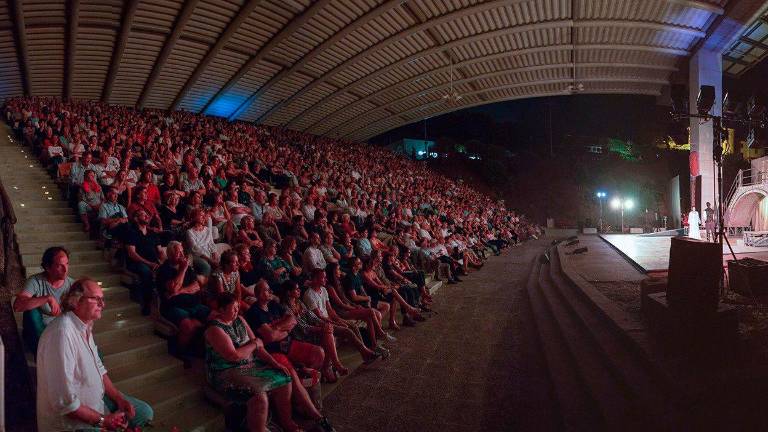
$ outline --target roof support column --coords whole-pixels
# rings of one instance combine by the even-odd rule
[[[716,175],[713,163],[713,123],[711,119],[705,122],[693,117],[690,121],[690,139],[691,151],[690,162],[691,174],[691,206],[696,206],[700,213],[706,202],[710,202],[714,208],[717,202],[716,187]],[[722,110],[722,52],[701,49],[690,58],[689,73],[689,104],[690,112],[697,112],[696,101],[701,85],[715,86],[715,99],[711,114],[720,117]],[[696,187],[696,174],[701,177],[701,191],[697,194]]]
[[[66,37],[65,60],[64,83],[63,96],[65,100],[70,100],[72,96],[72,89],[75,64],[75,58],[77,37],[79,22],[79,10],[80,0],[69,0],[67,3],[67,24]]]
[[[23,91],[25,96],[31,96],[31,81],[28,60],[28,52],[26,38],[26,32],[23,9],[22,0],[9,0],[8,5],[12,11],[13,23],[13,32],[16,48],[17,59],[21,76]]]

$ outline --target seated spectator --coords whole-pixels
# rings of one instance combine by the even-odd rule
[[[351,266],[350,261],[355,257],[354,251],[354,247],[350,235],[346,233],[342,233],[340,237],[340,241],[334,244],[334,249],[338,252],[339,256],[339,264],[342,270],[347,271]]]
[[[165,259],[164,254],[161,249],[158,237],[148,227],[150,217],[144,209],[138,209],[133,216],[133,222],[127,230],[125,243],[126,249],[126,268],[137,275],[140,280],[139,288],[141,293],[142,315],[150,315],[150,304],[154,288],[154,273]]]
[[[180,185],[178,183],[178,179],[176,171],[166,171],[166,172],[163,178],[163,183],[159,186],[159,190],[161,197],[166,197],[170,194],[174,194],[179,196],[180,199],[186,196],[186,192],[180,189]]]
[[[298,214],[293,216],[290,228],[290,234],[297,239],[297,241],[304,243],[309,240],[309,236],[305,228],[304,218],[302,214]]]
[[[161,203],[161,196],[160,191],[157,185],[156,185],[153,172],[149,169],[145,169],[141,172],[137,186],[142,187],[146,191],[147,195],[146,199],[149,203],[155,207],[158,207]]]
[[[227,199],[225,204],[228,211],[231,216],[231,220],[235,227],[239,227],[243,218],[252,214],[251,209],[246,205],[240,202],[239,198],[239,194],[240,187],[235,183],[231,183],[227,193]]]
[[[359,335],[359,331],[356,326],[346,321],[337,315],[331,305],[329,296],[325,287],[327,280],[325,270],[318,269],[313,271],[312,276],[304,293],[303,297],[303,301],[307,308],[323,323],[331,326],[334,334],[351,342],[359,352],[364,362],[371,362],[376,356],[375,352],[367,348]],[[330,356],[334,366],[341,375],[346,375],[346,369],[336,367],[340,365],[334,346],[333,352],[329,353],[326,348],[326,356]]]
[[[310,244],[304,252],[302,256],[302,262],[303,272],[308,275],[312,273],[314,269],[325,270],[327,265],[323,253],[320,248],[321,244],[320,234],[312,233],[310,236]]]
[[[220,263],[219,269],[213,272],[209,281],[209,289],[210,297],[215,299],[221,292],[228,292],[234,295],[240,304],[240,309],[244,312],[256,301],[253,291],[248,291],[241,285],[239,270],[239,261],[237,252],[231,249],[222,253]]]
[[[403,309],[403,321],[404,325],[411,326],[415,324],[414,320],[416,316],[420,316],[418,310],[409,305],[397,291],[397,287],[392,285],[387,281],[382,279],[383,273],[381,269],[381,258],[380,254],[375,254],[365,263],[361,274],[366,290],[370,294],[372,307],[376,307],[379,302],[383,301],[389,304],[389,327],[394,330],[399,330],[400,328],[395,321],[395,315],[398,306]],[[423,320],[423,317],[418,319]]]
[[[239,272],[242,286],[251,291],[260,278],[260,276],[253,262],[249,248],[244,244],[238,244],[234,249],[238,255]]]
[[[186,232],[185,236],[187,244],[193,255],[195,268],[198,273],[206,277],[210,276],[212,269],[218,266],[219,262],[219,249],[214,242],[218,235],[217,231],[211,224],[211,220],[203,210],[198,208],[193,211],[190,218],[191,226]]]
[[[218,192],[214,194],[212,206],[210,210],[210,218],[211,216],[213,226],[218,230],[218,237],[225,239],[226,243],[231,243],[234,229],[231,216],[225,203],[223,194]]]
[[[325,354],[321,347],[293,339],[289,334],[297,324],[296,318],[285,309],[275,298],[268,284],[262,280],[256,284],[255,291],[257,301],[245,314],[246,321],[255,332],[264,342],[265,349],[279,362],[290,369],[291,374],[293,397],[294,404],[309,418],[317,421],[322,430],[328,431],[333,430],[327,420],[317,409],[312,402],[306,390],[301,384],[293,364],[300,364],[313,369],[320,369],[323,363]]]
[[[381,313],[367,305],[356,303],[349,299],[348,295],[345,291],[343,284],[341,271],[338,265],[332,264],[326,268],[327,282],[326,288],[332,305],[334,310],[339,317],[346,320],[360,320],[365,322],[368,335],[367,346],[377,352],[382,351],[386,358],[389,352],[385,350],[377,343],[377,339],[382,338],[386,339],[391,342],[395,340],[395,338],[386,333],[381,326]],[[361,263],[356,275],[359,278],[359,271],[362,267]]]
[[[38,341],[44,329],[56,316],[60,315],[62,298],[69,290],[74,281],[68,274],[69,258],[69,253],[65,248],[56,246],[47,249],[43,252],[41,265],[44,271],[31,276],[26,281],[24,287],[14,300],[13,306],[14,312],[23,312],[23,326],[22,335],[25,344],[33,353],[37,352]]]
[[[251,210],[254,217],[257,222],[261,222],[266,211],[266,195],[263,190],[257,189],[254,193],[253,201],[250,205]]]
[[[266,280],[270,285],[276,289],[281,286],[284,282],[290,279],[293,267],[281,257],[277,256],[277,245],[273,240],[269,240],[264,243],[263,255],[258,264],[258,271]]]
[[[114,237],[125,238],[125,231],[128,226],[128,219],[126,209],[122,205],[117,202],[118,198],[118,192],[113,188],[108,188],[106,192],[106,200],[99,209],[98,218],[102,233],[103,238],[109,240]]]
[[[419,309],[420,305],[420,291],[418,286],[399,271],[395,255],[389,252],[383,254],[382,268],[384,271],[384,275],[390,282],[396,286],[399,286],[398,291],[408,304]]]
[[[180,195],[169,191],[165,196],[165,203],[160,207],[159,212],[160,217],[163,227],[170,232],[173,238],[180,238],[185,226],[184,212],[179,205],[180,201]]]
[[[99,213],[99,209],[103,201],[104,197],[101,186],[96,179],[94,170],[86,170],[84,174],[84,179],[79,190],[80,200],[78,204],[78,211],[83,227],[84,232],[90,232],[91,224],[91,220],[95,220]]]
[[[411,262],[411,253],[409,249],[405,248],[401,251],[399,259],[394,259],[391,264],[402,274],[412,282],[416,284],[419,288],[421,293],[421,298],[422,310],[427,309],[429,305],[433,302],[433,299],[426,287],[426,276],[424,271],[416,269],[414,265]]]
[[[134,199],[127,209],[129,219],[133,217],[134,213],[141,210],[145,211],[149,217],[149,221],[148,228],[153,232],[157,233],[163,230],[162,220],[161,219],[157,209],[153,203],[149,201],[147,189],[141,186],[138,186],[134,188],[132,195]]]
[[[281,425],[287,431],[301,430],[291,417],[291,375],[289,370],[274,359],[264,348],[263,344],[239,315],[239,302],[229,293],[222,293],[216,300],[217,307],[215,319],[211,321],[205,333],[206,347],[206,374],[208,383],[216,390],[233,402],[247,401],[247,423],[249,431],[266,432],[269,402],[267,395],[271,396]]]
[[[304,276],[302,272],[302,266],[298,264],[302,256],[297,251],[297,242],[295,238],[291,236],[286,236],[280,244],[278,248],[278,256],[286,262],[290,269],[290,278],[299,281],[303,280]]]
[[[279,243],[282,239],[278,226],[275,222],[273,214],[267,211],[263,216],[261,223],[259,224],[258,231],[260,236],[263,241],[270,239],[274,241]]]
[[[255,227],[255,222],[253,216],[245,214],[241,221],[239,229],[235,240],[235,244],[245,244],[250,249],[253,256],[257,256],[262,249],[264,244]]]
[[[144,402],[121,393],[113,384],[99,356],[91,329],[95,321],[101,318],[105,304],[103,290],[94,280],[82,279],[74,283],[62,301],[63,314],[46,328],[40,339],[37,358],[37,411],[38,431],[84,430],[115,430],[127,428],[143,427],[153,419],[153,409]]]
[[[184,353],[192,340],[208,321],[211,309],[202,303],[200,279],[195,272],[190,260],[185,253],[183,245],[177,241],[170,241],[167,250],[168,259],[157,269],[157,286],[161,301],[160,308],[160,314],[166,319],[176,325],[178,329],[177,340],[177,347],[180,354]]]
[[[334,247],[334,240],[333,235],[331,231],[327,231],[321,234],[322,244],[320,245],[320,249],[327,264],[339,264],[341,259],[341,255],[339,253]]]

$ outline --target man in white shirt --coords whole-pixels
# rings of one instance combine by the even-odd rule
[[[143,426],[150,422],[154,411],[144,402],[120,393],[112,383],[100,358],[92,334],[94,322],[100,318],[105,305],[103,291],[95,280],[82,279],[75,282],[63,300],[64,314],[52,322],[43,333],[38,347],[37,366],[37,419],[39,432],[55,432],[65,430],[81,430],[88,431],[115,430],[119,428]]]
[[[324,270],[327,265],[320,247],[321,243],[320,235],[316,233],[312,233],[310,236],[310,246],[305,251],[302,257],[303,271],[304,274],[312,274],[312,270],[319,269]]]

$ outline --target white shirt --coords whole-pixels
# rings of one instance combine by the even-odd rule
[[[66,415],[85,405],[105,415],[103,375],[108,372],[100,360],[92,334],[92,328],[84,323],[72,312],[67,312],[51,322],[43,332],[38,346],[37,363],[37,411],[38,431],[43,432],[51,432],[93,427],[91,425],[70,418]]]
[[[325,287],[321,287],[319,292],[312,288],[307,289],[304,294],[303,300],[309,310],[316,310],[321,318],[328,318],[328,314],[326,306],[329,301],[329,296]]]
[[[312,270],[317,269],[325,269],[327,265],[322,252],[319,248],[313,246],[309,246],[305,251],[302,258],[303,268],[303,272],[308,275],[311,275]]]

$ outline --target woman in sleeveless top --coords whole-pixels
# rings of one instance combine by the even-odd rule
[[[266,431],[268,412],[268,392],[272,397],[281,425],[287,431],[300,431],[291,416],[291,399],[290,372],[265,351],[261,340],[257,338],[242,318],[238,316],[239,304],[231,293],[223,293],[217,297],[217,317],[211,321],[205,333],[206,349],[206,372],[208,383],[216,390],[232,401],[238,402],[247,401],[247,418],[248,430],[261,432]]]

